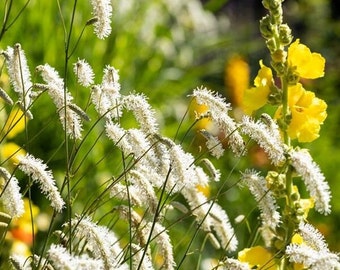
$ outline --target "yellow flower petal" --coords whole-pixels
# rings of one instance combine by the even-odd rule
[[[271,85],[273,83],[272,79],[273,80],[272,70],[268,67],[263,64],[262,60],[261,59],[259,63],[261,68],[260,69],[257,76],[254,81],[254,85],[257,87],[264,86],[262,87],[267,87]]]
[[[259,268],[264,267],[263,269],[273,270],[277,270],[278,268],[273,257],[274,257],[272,253],[270,252],[265,248],[261,246],[256,246],[251,248],[247,248],[243,250],[238,253],[238,259],[239,261],[248,263],[251,267],[257,266]]]
[[[196,187],[198,191],[199,192],[200,192],[206,196],[207,197],[211,196],[210,195],[210,186],[208,185],[197,185]]]
[[[309,79],[313,79],[321,77],[324,75],[325,59],[318,53],[312,53],[308,47],[303,44],[299,44],[299,38],[293,43],[292,43],[288,49],[288,62],[291,67],[296,68],[296,72],[300,77]]]
[[[0,149],[0,152],[1,160],[4,160],[2,161],[9,159],[13,164],[17,164],[19,162],[18,158],[19,156],[23,156],[27,153],[25,151],[16,144],[12,142],[7,142],[9,143],[5,143]]]
[[[252,112],[257,110],[262,107],[267,103],[268,96],[270,92],[270,88],[273,83],[273,77],[271,69],[267,67],[260,61],[260,65],[261,67],[256,78],[255,77],[254,84],[256,86],[245,90],[243,98],[242,108],[246,114],[252,114]]]
[[[255,111],[262,107],[266,104],[268,95],[269,95],[270,91],[268,87],[256,87],[245,90],[245,94],[243,100],[242,108],[245,113],[249,115],[253,113]]]
[[[248,63],[239,56],[233,56],[227,63],[225,69],[225,83],[233,105],[237,107],[241,106],[242,100],[244,93],[244,91],[248,88],[249,84],[250,71]]]
[[[208,106],[207,106],[203,104],[199,105],[196,100],[195,98],[192,102],[191,109],[191,115],[194,117],[196,117],[196,115],[200,115],[206,113],[208,110]],[[199,130],[204,129],[209,129],[209,127],[211,124],[212,123],[210,118],[202,118],[196,123],[195,128]]]
[[[9,139],[13,138],[15,136],[23,131],[25,127],[25,117],[22,111],[19,108],[13,109],[9,115],[4,127],[4,133],[6,134],[6,138]]]
[[[301,244],[303,243],[303,239],[301,235],[299,234],[294,234],[292,238],[291,243],[296,244]]]
[[[326,110],[328,105],[322,100],[316,97],[314,93],[309,91],[305,90],[300,83],[288,88],[288,105],[292,114],[292,118],[290,123],[287,129],[288,134],[291,139],[298,139],[299,142],[311,142],[319,137],[320,127],[323,123],[327,116]],[[282,107],[279,107],[275,115],[276,118],[279,118],[282,112]]]

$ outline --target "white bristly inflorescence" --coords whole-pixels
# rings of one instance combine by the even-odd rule
[[[65,204],[55,184],[55,181],[52,174],[52,171],[48,170],[47,166],[43,162],[43,161],[29,154],[25,156],[18,156],[19,163],[18,168],[26,174],[32,177],[33,181],[37,183],[42,191],[50,201],[51,205],[57,212],[61,212]]]
[[[301,176],[311,196],[315,202],[315,209],[319,212],[323,214],[329,214],[331,210],[330,202],[331,198],[330,189],[328,184],[325,180],[325,177],[321,171],[318,165],[315,163],[307,150],[300,150],[296,151],[292,151],[290,154],[292,162],[292,165],[300,176]]]

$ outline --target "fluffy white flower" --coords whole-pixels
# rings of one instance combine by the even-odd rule
[[[84,86],[87,87],[93,84],[94,82],[94,75],[92,67],[83,59],[78,59],[78,61],[74,64],[74,68],[73,70],[77,77],[79,83]]]
[[[31,81],[31,75],[28,66],[26,57],[24,52],[21,48],[21,44],[15,44],[14,48],[8,47],[3,53],[6,59],[7,66],[11,84],[13,85],[14,91],[18,93],[19,97],[19,103],[23,109],[26,114],[26,112],[31,115],[28,109],[32,102],[31,97],[31,91],[33,85]]]
[[[211,155],[217,158],[218,159],[224,155],[224,149],[222,144],[218,138],[218,137],[211,134],[205,130],[200,130],[201,134],[207,139],[206,144],[207,148]]]
[[[93,9],[92,12],[93,16],[96,18],[96,22],[94,24],[94,31],[98,38],[103,39],[104,39],[110,35],[112,29],[111,28],[111,23],[112,9],[111,0],[91,0],[91,4]]]
[[[19,163],[18,168],[28,175],[32,177],[33,181],[37,183],[42,191],[47,197],[50,201],[52,206],[57,212],[61,212],[61,211],[65,204],[55,184],[55,181],[53,177],[52,173],[43,162],[42,160],[36,158],[29,154],[25,156],[18,156]]]
[[[151,239],[157,243],[158,250],[158,254],[162,256],[164,260],[163,264],[162,269],[170,270],[171,269],[175,269],[176,264],[174,260],[173,251],[173,249],[169,235],[166,230],[161,224],[156,222],[156,223],[149,222],[146,227],[145,229],[145,233],[150,234],[151,232]]]
[[[109,120],[114,119],[118,119],[121,115],[122,108],[120,98],[121,98],[120,89],[121,87],[119,81],[119,76],[118,72],[115,68],[110,66],[106,66],[104,70],[104,74],[101,85],[96,85],[92,87],[91,98],[92,102],[95,106],[95,108],[99,114]]]
[[[36,69],[39,73],[40,72],[43,79],[47,84],[47,89],[49,94],[56,106],[58,111],[60,120],[66,133],[72,138],[79,139],[81,138],[82,124],[79,116],[70,106],[72,103],[73,98],[67,90],[64,94],[64,81],[60,77],[57,71],[52,67],[47,64],[43,65],[39,65]]]
[[[315,228],[310,224],[302,222],[299,225],[299,235],[301,235],[305,243],[306,243],[311,247],[318,251],[329,251],[328,247],[326,243],[323,235]]]
[[[148,102],[147,103],[147,99],[144,95],[140,94],[132,94],[125,96],[123,99],[123,104],[125,108],[133,113],[136,119],[140,126],[140,129],[146,133],[147,134],[158,133],[158,125],[155,117],[155,113]]]
[[[49,261],[53,265],[53,269],[60,270],[71,270],[75,269],[84,270],[100,270],[104,269],[102,260],[90,258],[86,255],[78,256],[71,256],[64,246],[52,244],[47,252]]]
[[[319,212],[325,214],[329,214],[331,211],[330,199],[331,199],[330,189],[328,184],[325,180],[325,178],[317,164],[313,161],[308,151],[301,149],[303,150],[293,151],[290,154],[293,166],[297,172],[302,178],[311,196],[315,202],[315,209]]]
[[[235,232],[233,228],[230,223],[229,218],[227,214],[222,208],[222,207],[215,202],[214,201],[211,205],[209,212],[209,215],[212,228],[216,233],[217,236],[220,241],[222,248],[229,251],[234,251],[236,250],[238,245],[238,241],[235,235]]]
[[[119,269],[128,269],[127,265],[120,263],[120,257],[123,253],[122,249],[121,249],[117,238],[113,232],[109,231],[106,227],[98,225],[94,223],[88,218],[81,218],[77,219],[72,219],[71,226],[75,228],[75,232],[76,236],[87,241],[87,247],[94,255],[98,259],[102,260],[104,265],[104,269],[117,269],[119,266]]]
[[[251,170],[247,170],[242,174],[241,183],[247,186],[258,204],[258,208],[262,211],[261,212],[262,227],[267,227],[267,226],[273,230],[277,227],[280,222],[280,213],[276,210],[277,208],[276,202],[270,190],[267,189],[265,177],[260,176],[258,172],[255,172]]]
[[[24,202],[21,195],[18,180],[12,175],[4,168],[0,167],[0,175],[4,178],[6,182],[4,183],[3,187],[0,186],[2,191],[0,193],[1,194],[0,199],[2,200],[4,209],[6,210],[9,215],[13,218],[20,217],[25,211],[24,206]]]
[[[227,258],[223,263],[223,268],[220,270],[224,269],[225,270],[251,270],[248,263],[241,262],[238,260],[230,258]],[[219,269],[221,268],[216,268]]]
[[[225,134],[225,138],[234,153],[238,156],[244,153],[244,142],[237,129],[237,126],[233,119],[228,115],[228,111],[230,111],[231,107],[229,103],[226,103],[225,98],[221,97],[216,93],[214,93],[206,88],[202,87],[194,90],[191,96],[196,99],[197,104],[201,105],[203,104],[207,106],[212,120],[216,123],[220,130]]]
[[[277,134],[275,126],[273,121],[273,125],[269,127],[263,123],[259,121],[255,121],[247,116],[243,116],[241,124],[241,132],[247,135],[259,144],[268,155],[273,164],[277,166],[281,164],[285,161],[284,150],[284,146],[279,136],[273,134]]]
[[[300,244],[291,244],[287,246],[285,253],[289,256],[289,261],[302,264],[306,267],[311,270],[315,270],[326,269],[332,270],[339,269],[340,266],[339,261],[339,256],[326,250],[318,251],[304,244],[298,245]]]

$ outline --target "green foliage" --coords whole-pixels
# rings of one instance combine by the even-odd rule
[[[219,11],[228,9],[235,1],[205,1],[203,7],[198,0],[180,4],[174,1],[148,0],[132,1],[122,0],[113,2],[112,33],[106,40],[94,38],[93,25],[86,25],[92,17],[89,1],[73,1],[5,0],[0,7],[0,21],[4,21],[0,35],[0,50],[19,42],[26,53],[33,83],[42,83],[40,76],[33,68],[46,63],[56,68],[74,98],[74,103],[81,107],[92,119],[84,124],[83,140],[71,140],[66,137],[50,97],[44,92],[39,95],[31,109],[35,121],[29,121],[24,131],[8,141],[3,135],[0,147],[11,140],[47,163],[69,205],[61,215],[52,212],[48,202],[31,182],[23,182],[24,176],[19,173],[20,185],[28,198],[41,209],[40,217],[49,214],[48,227],[40,227],[31,251],[43,254],[51,243],[59,237],[51,232],[76,215],[88,215],[115,231],[123,244],[127,244],[133,237],[129,222],[121,218],[117,210],[124,202],[117,198],[108,198],[108,186],[119,181],[127,182],[125,174],[135,163],[134,157],[124,155],[105,135],[105,120],[102,116],[97,119],[95,109],[90,103],[91,90],[77,84],[72,68],[78,58],[85,59],[91,64],[96,75],[95,84],[101,84],[104,66],[110,65],[119,70],[122,93],[126,95],[131,92],[145,93],[156,112],[163,135],[172,138],[186,150],[201,158],[208,156],[204,138],[197,131],[187,95],[193,89],[202,84],[210,86],[226,96],[230,95],[224,81],[225,63],[235,52],[247,58],[253,73],[258,67],[258,59],[265,58],[262,40],[252,17],[249,22],[243,21],[236,22]],[[332,204],[333,214],[325,219],[312,211],[310,220],[323,231],[333,250],[339,250],[340,233],[336,225],[340,218],[340,201],[336,200],[340,195],[336,180],[340,175],[338,165],[340,161],[338,128],[340,119],[338,86],[339,52],[336,46],[339,39],[339,24],[331,18],[328,1],[317,0],[313,1],[288,1],[285,7],[290,15],[287,19],[292,27],[294,35],[299,37],[315,51],[319,51],[326,57],[328,65],[325,79],[308,84],[328,105],[328,117],[322,128],[321,138],[312,144],[304,144],[320,166],[330,184],[333,196]],[[241,171],[257,163],[257,147],[249,143],[254,152],[250,153],[249,158],[238,158],[229,152],[221,159],[211,158],[215,166],[221,170],[222,181],[209,186],[209,198],[218,202],[228,213],[241,247],[250,246],[259,242],[258,228],[260,223],[253,199],[249,199],[249,191],[237,187]],[[215,251],[208,234],[199,230],[190,210],[184,214],[177,209],[168,213],[166,207],[164,225],[172,240],[176,261],[183,270],[193,265],[199,269],[201,260],[212,257],[221,259],[226,255],[222,249]],[[174,202],[186,205],[185,199],[178,195],[164,195],[160,189],[155,191],[163,206]],[[8,257],[10,238],[0,242],[0,267],[9,267],[4,258]],[[120,125],[126,129],[138,126],[131,113],[125,111]],[[1,85],[6,91],[10,89],[5,68],[1,67],[0,75]],[[1,129],[12,109],[1,103]],[[234,219],[244,214],[247,218],[238,224]],[[259,169],[268,170],[272,167],[267,163]],[[0,165],[8,165],[9,161],[1,158]],[[157,250],[152,242],[152,253],[156,256]],[[13,91],[9,91],[12,98],[16,95]],[[127,248],[125,258],[131,251]],[[245,12],[252,12],[245,7]],[[332,41],[333,47],[327,46]]]

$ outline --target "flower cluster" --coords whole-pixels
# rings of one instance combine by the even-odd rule
[[[269,13],[260,21],[260,29],[271,55],[271,68],[262,61],[253,86],[247,89],[249,70],[247,64],[238,58],[226,68],[227,80],[241,84],[231,102],[242,110],[236,112],[222,95],[203,86],[195,88],[189,96],[195,117],[184,137],[195,127],[206,146],[198,148],[199,155],[195,156],[186,144],[175,139],[164,136],[156,114],[146,95],[134,92],[124,93],[121,89],[119,71],[111,65],[104,66],[102,80],[97,84],[93,67],[83,58],[72,65],[76,79],[62,78],[57,70],[48,64],[37,65],[36,70],[44,83],[32,83],[24,51],[18,43],[2,52],[6,62],[11,84],[18,97],[19,110],[5,90],[0,89],[0,95],[11,109],[1,130],[0,173],[0,237],[11,235],[14,239],[21,233],[26,236],[33,253],[42,250],[39,255],[12,253],[10,260],[17,269],[170,269],[180,268],[188,255],[196,238],[205,240],[200,245],[199,257],[203,256],[206,238],[222,254],[214,269],[269,269],[273,270],[294,269],[336,269],[340,267],[339,255],[330,251],[321,233],[308,222],[308,211],[313,208],[321,214],[329,214],[331,210],[331,192],[324,175],[307,150],[296,146],[301,142],[311,142],[319,137],[320,127],[326,118],[327,103],[303,87],[303,79],[315,79],[324,76],[325,59],[319,54],[313,52],[297,38],[294,43],[290,28],[283,21],[282,0],[262,0]],[[233,186],[246,187],[252,195],[257,206],[259,224],[253,229],[250,215],[235,219],[235,223],[245,223],[255,236],[251,244],[238,251],[237,231],[232,225],[233,221],[222,206],[225,188],[231,183],[223,178],[225,172],[215,168],[214,159],[224,162],[223,156],[230,149],[237,161],[232,173],[249,148],[255,144],[263,151],[269,171],[246,169],[239,173]],[[51,97],[64,130],[64,136],[56,155],[65,147],[67,165],[60,192],[54,175],[45,162],[32,154],[27,121],[33,118],[30,108],[45,92]],[[39,210],[24,197],[33,198],[32,187],[36,183],[54,210],[43,248],[35,245],[36,226],[34,220]],[[101,40],[108,37],[111,31],[112,6],[110,0],[91,0],[93,18],[86,25],[93,24],[95,33]],[[183,223],[192,225],[182,239],[187,246],[182,260],[178,260],[177,248],[183,243],[174,241],[172,227]],[[84,110],[78,106],[71,93],[72,81],[87,90],[88,100]],[[22,147],[16,146],[9,151],[7,139],[11,139],[26,128],[26,140]],[[261,111],[266,104],[275,106],[270,115]],[[111,163],[101,162],[112,155],[120,157]],[[68,69],[72,55],[66,55],[65,75]],[[175,1],[165,1],[169,8],[175,8]],[[91,157],[101,156],[99,161],[90,158],[87,166],[81,166]],[[86,203],[78,201],[78,196],[88,199]],[[100,165],[105,164],[105,173],[100,173]],[[21,181],[17,175],[29,178],[26,182]],[[99,129],[99,134],[93,142],[89,142]],[[86,195],[81,194],[80,185],[86,189]],[[229,254],[237,254],[237,258],[228,258]],[[214,195],[214,184],[220,186]],[[63,199],[62,194],[67,194],[67,201]],[[88,131],[83,120],[89,123]],[[297,139],[294,146],[291,141]]]

